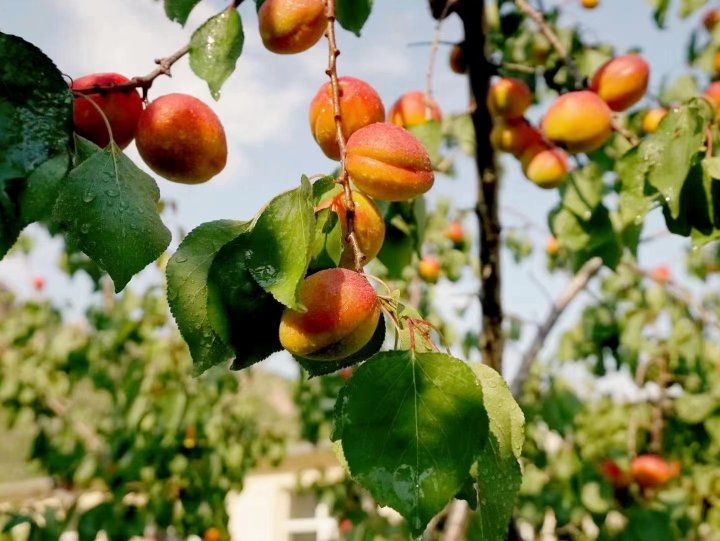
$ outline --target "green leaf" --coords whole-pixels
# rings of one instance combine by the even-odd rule
[[[337,267],[340,261],[343,250],[343,246],[342,229],[339,222],[337,213],[328,208],[320,211],[316,216],[316,223],[312,253],[312,260],[309,268],[313,272],[329,268]]]
[[[49,58],[35,46],[18,37],[0,33],[0,183],[8,179],[24,179],[38,166],[59,153],[69,149],[72,130],[72,95],[60,72]]]
[[[649,0],[653,8],[653,18],[656,24],[660,28],[664,28],[670,4],[670,0]]]
[[[242,52],[244,37],[241,19],[237,9],[227,9],[207,21],[193,33],[190,42],[189,60],[191,68],[196,75],[207,82],[211,93],[214,99],[218,100],[220,96],[220,88],[235,69],[236,63]]]
[[[105,149],[97,149],[96,153],[71,171],[64,181],[54,209],[54,219],[68,234],[84,253],[110,274],[115,284],[116,291],[121,291],[132,277],[164,252],[170,242],[171,234],[161,221],[158,212],[159,190],[154,180],[140,169],[113,143]]]
[[[234,349],[235,357],[232,368],[236,370],[243,369],[263,360],[273,353],[282,349],[279,339],[278,332],[283,306],[257,284],[246,267],[246,251],[249,240],[249,233],[242,233],[220,249],[212,262],[208,277],[208,316],[211,324],[220,337]]]
[[[475,363],[470,365],[482,387],[484,404],[489,420],[490,435],[487,444],[477,458],[477,464],[473,471],[479,497],[478,512],[474,514],[472,527],[482,533],[482,539],[486,541],[501,541],[506,539],[508,527],[517,494],[522,480],[519,459],[523,447],[525,418],[502,376],[487,365]]]
[[[185,25],[191,11],[201,0],[164,0],[164,7],[166,15],[171,21],[178,22],[181,26]]]
[[[338,21],[343,28],[359,36],[364,25],[369,17],[372,7],[373,0],[337,0],[335,4],[335,13]]]
[[[676,79],[673,83],[668,86],[664,86],[661,91],[660,98],[661,103],[668,104],[685,102],[694,98],[700,94],[700,90],[697,82],[695,78],[689,75],[682,75]]]
[[[443,139],[442,127],[440,122],[432,120],[424,123],[408,127],[408,129],[423,145],[427,151],[434,166],[438,165],[442,158],[440,151],[440,147]]]
[[[486,443],[488,431],[488,420],[483,405],[483,395],[480,385],[468,365],[448,355],[439,353],[414,353],[407,351],[380,352],[359,367],[342,390],[336,402],[334,439],[340,438],[351,476],[371,493],[380,506],[389,505],[405,517],[412,532],[418,536],[427,524],[463,487],[473,462]]]
[[[681,18],[686,18],[694,12],[704,6],[707,2],[707,0],[681,0],[679,13]]]
[[[52,214],[53,207],[57,199],[70,165],[70,155],[66,152],[62,152],[38,167],[28,178],[24,189],[19,197],[20,221],[23,226],[36,221],[49,220]]]
[[[302,309],[297,297],[299,285],[305,276],[309,263],[314,240],[315,220],[311,186],[307,178],[303,176],[300,187],[277,196],[264,208],[254,222],[247,251],[247,258],[248,267],[254,279],[280,302],[293,309]]]
[[[715,179],[720,179],[720,157],[711,157],[703,159],[703,165],[705,169],[710,176]]]
[[[616,170],[621,180],[618,209],[619,208],[620,223],[623,228],[642,223],[647,213],[651,208],[654,197],[646,195],[646,176],[650,166],[649,162],[644,159],[639,147],[634,147],[620,158],[616,163]]]
[[[714,413],[718,406],[718,400],[711,394],[684,394],[677,398],[674,403],[676,413],[679,419],[689,424],[697,424],[703,422]]]
[[[202,224],[187,235],[168,262],[166,269],[168,302],[172,313],[178,327],[189,348],[193,360],[194,374],[200,374],[211,367],[228,361],[232,355],[232,351],[213,328],[210,321],[209,310],[208,276],[214,259],[222,247],[246,230],[247,223],[229,220],[220,220]]]
[[[451,115],[443,119],[443,133],[445,137],[447,145],[451,148],[458,147],[468,156],[474,157],[476,152],[476,142],[474,128],[470,114],[461,114],[459,115]]]

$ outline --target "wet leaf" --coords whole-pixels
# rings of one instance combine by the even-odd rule
[[[373,0],[337,0],[335,6],[337,20],[343,28],[359,36],[364,25],[369,17],[372,8]]]
[[[166,15],[170,20],[178,22],[183,27],[186,23],[190,13],[195,6],[201,1],[199,0],[164,0],[164,8]]]

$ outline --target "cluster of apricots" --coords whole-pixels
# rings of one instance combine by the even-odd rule
[[[641,454],[632,459],[628,471],[621,468],[615,461],[608,459],[602,461],[600,468],[601,472],[616,489],[624,489],[634,483],[642,489],[652,489],[661,487],[680,474],[680,463],[676,461],[669,461],[657,454]]]
[[[203,183],[222,171],[227,161],[227,145],[223,125],[210,107],[193,96],[179,93],[167,94],[156,99],[145,107],[138,91],[133,87],[124,88],[130,81],[118,73],[96,73],[76,79],[71,83],[71,89],[75,92],[73,118],[75,132],[104,149],[112,139],[120,149],[127,147],[133,139],[142,158],[155,173],[171,181],[189,184]]]
[[[637,54],[628,54],[613,58],[601,66],[594,75],[587,90],[572,91],[561,95],[551,104],[542,121],[541,129],[535,128],[523,115],[532,103],[532,93],[523,81],[513,78],[501,78],[490,87],[487,104],[495,120],[490,139],[497,150],[511,153],[519,159],[526,177],[542,188],[553,188],[563,184],[569,169],[566,152],[575,153],[587,153],[598,149],[606,143],[612,132],[612,113],[625,111],[640,100],[646,92],[649,76],[649,65]]]

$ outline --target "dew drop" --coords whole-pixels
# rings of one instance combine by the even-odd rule
[[[82,199],[85,203],[89,203],[93,201],[96,197],[94,193],[90,191],[86,191],[83,195]]]
[[[189,259],[185,256],[183,255],[179,255],[175,257],[175,261],[178,263],[183,263],[187,261]]]

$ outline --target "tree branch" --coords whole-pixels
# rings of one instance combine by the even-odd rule
[[[529,348],[522,358],[520,367],[511,385],[511,390],[515,398],[519,396],[530,373],[531,368],[546,340],[561,315],[577,294],[585,288],[590,280],[597,274],[602,266],[602,259],[596,256],[585,263],[555,302],[545,321],[538,330]]]
[[[455,500],[450,506],[446,520],[442,541],[459,541],[465,538],[465,533],[469,517],[470,510],[467,502],[463,500]]]

